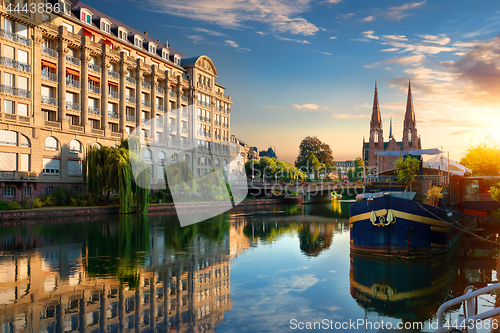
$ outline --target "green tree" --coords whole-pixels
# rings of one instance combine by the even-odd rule
[[[316,156],[320,163],[322,163],[329,168],[329,170],[335,166],[335,162],[332,153],[332,151],[329,145],[323,142],[316,137],[312,137],[308,136],[301,141],[299,148],[299,154],[295,162],[296,166],[304,160],[309,154],[311,152]]]
[[[491,187],[489,191],[488,192],[492,195],[493,199],[499,202],[500,202],[500,182],[496,185]]]
[[[406,157],[400,158],[394,162],[394,166],[396,174],[399,180],[406,184],[406,190],[411,183],[417,176],[419,172],[420,166],[420,162],[417,158],[407,155]]]
[[[326,170],[326,168],[325,164],[321,163],[318,158],[317,158],[313,152],[309,152],[309,153],[306,158],[303,159],[303,160],[296,164],[297,167],[302,170],[306,170],[307,175],[311,174],[312,173],[318,173]]]
[[[469,146],[465,154],[460,161],[460,164],[471,169],[474,176],[495,176],[500,175],[500,156],[496,148],[489,147],[485,141],[477,146]]]

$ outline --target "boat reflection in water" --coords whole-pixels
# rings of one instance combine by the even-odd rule
[[[224,313],[231,308],[230,293],[230,261],[232,254],[229,245],[229,224],[222,216],[214,218],[211,222],[180,228],[174,218],[167,216],[152,218],[133,216],[120,216],[119,221],[109,222],[33,226],[21,228],[2,229],[0,249],[0,332],[28,331],[35,332],[107,332],[130,331],[143,332],[162,331],[213,331],[215,324],[224,320]],[[232,243],[237,243],[239,238],[248,243],[245,237],[236,235]],[[29,249],[21,253],[15,249]]]
[[[495,261],[490,259],[483,260],[471,256],[476,249],[469,238],[465,238],[446,256],[436,256],[424,258],[414,258],[410,260],[400,259],[393,257],[383,257],[351,252],[350,279],[350,292],[352,297],[367,311],[376,313],[380,316],[402,319],[403,322],[423,322],[433,319],[440,305],[451,298],[461,296],[466,286],[472,284],[481,287],[492,281],[492,271],[496,269]],[[454,310],[460,308],[455,306]]]

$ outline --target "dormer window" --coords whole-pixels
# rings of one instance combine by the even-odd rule
[[[81,20],[86,23],[89,24],[91,24],[92,18],[92,13],[88,11],[83,11],[82,9],[81,14]]]
[[[180,63],[180,58],[181,60],[180,56],[176,55],[174,55],[174,63],[177,65],[181,64]]]
[[[101,20],[101,24],[100,29],[105,32],[110,33],[110,26],[111,26],[109,22],[102,19]]]
[[[124,29],[119,29],[118,32],[118,38],[125,41],[127,40],[127,31],[123,30]]]
[[[67,3],[63,0],[59,0],[60,7],[64,13],[64,14],[69,15],[70,15],[71,11],[71,4]]]
[[[156,52],[156,46],[151,44],[149,46],[149,52],[155,54]]]
[[[162,58],[168,60],[169,58],[169,52],[167,50],[163,49],[162,52]]]
[[[141,39],[137,37],[135,37],[134,40],[134,45],[141,48],[143,47],[143,43],[142,39]]]

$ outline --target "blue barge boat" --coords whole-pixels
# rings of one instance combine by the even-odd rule
[[[444,209],[414,201],[415,192],[384,192],[358,198],[360,201],[350,206],[350,251],[392,256],[408,256],[435,255],[447,253],[465,233],[462,230],[474,227],[476,222],[475,218],[465,218],[461,219]]]

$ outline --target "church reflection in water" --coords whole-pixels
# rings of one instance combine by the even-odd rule
[[[49,226],[37,226],[4,230],[0,236],[0,332],[120,332],[124,331],[145,332],[194,332],[213,331],[215,324],[224,319],[224,313],[231,308],[230,293],[230,259],[249,246],[248,240],[243,234],[240,226],[218,221],[182,228],[178,227],[178,223],[165,223],[164,217],[151,218],[121,217],[120,221]]]

